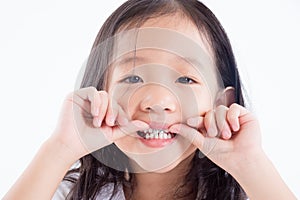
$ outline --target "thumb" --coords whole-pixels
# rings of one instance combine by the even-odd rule
[[[175,133],[180,135],[187,139],[201,151],[204,155],[209,157],[211,155],[219,151],[216,149],[219,148],[218,142],[222,142],[219,138],[215,137],[206,137],[200,132],[199,131],[184,124],[177,124],[172,126],[168,129],[173,133]]]
[[[149,128],[149,125],[146,123],[142,121],[138,120],[132,120],[134,121],[129,121],[129,122],[122,126],[123,125],[115,126],[113,129],[113,131],[111,136],[108,136],[112,142],[122,138],[122,137],[127,136],[138,137],[136,133],[138,132],[136,131],[142,131]]]
[[[172,126],[169,129],[170,132],[178,134],[189,140],[190,142],[201,150],[203,146],[205,138],[204,138],[203,134],[198,131],[194,128],[192,128],[184,124],[176,124]]]

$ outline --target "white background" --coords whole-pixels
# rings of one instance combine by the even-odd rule
[[[104,21],[123,1],[117,0],[103,1],[97,0],[80,1],[76,0],[54,1],[29,0],[25,1],[17,0],[6,1],[0,0],[0,75],[0,121],[1,125],[0,154],[1,158],[0,171],[0,198],[4,195],[31,160],[43,141],[53,132],[64,96],[73,90],[78,72],[87,56],[98,31]],[[252,108],[260,120],[263,137],[263,145],[265,150],[286,182],[297,196],[300,197],[300,164],[299,159],[300,145],[298,141],[299,137],[299,88],[300,84],[298,75],[300,64],[299,57],[300,37],[300,2],[296,0],[257,0],[247,1],[229,0],[223,1],[205,0],[206,5],[211,8],[223,25],[231,40],[242,76],[251,102]]]

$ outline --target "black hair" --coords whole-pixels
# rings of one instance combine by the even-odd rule
[[[101,28],[97,36],[93,45],[92,52],[89,58],[84,76],[81,84],[81,88],[92,86],[100,90],[104,89],[107,76],[107,69],[110,59],[110,50],[114,47],[110,42],[102,46],[106,50],[102,51],[98,47],[101,43],[112,37],[122,28],[135,24],[141,25],[148,19],[172,14],[181,13],[195,24],[200,33],[204,34],[213,52],[216,66],[220,73],[223,83],[225,87],[231,86],[235,88],[235,103],[244,106],[244,101],[239,74],[230,42],[221,24],[212,12],[202,3],[196,0],[129,0],[119,7],[106,21]],[[206,157],[200,158],[198,155],[200,150],[196,150],[191,164],[191,168],[186,177],[185,183],[192,183],[193,187],[188,190],[183,190],[183,185],[178,187],[177,191],[174,195],[174,199],[187,199],[190,194],[198,194],[196,199],[222,200],[227,199],[234,200],[247,199],[245,192],[233,177],[211,161]],[[100,190],[109,183],[114,184],[114,190],[112,196],[116,194],[119,183],[133,191],[135,186],[133,173],[128,181],[125,177],[123,170],[111,168],[100,162],[91,154],[88,154],[80,159],[80,167],[70,170],[65,177],[64,180],[73,182],[73,187],[68,195],[68,199],[76,200],[79,199],[95,199]],[[103,160],[109,162],[116,162],[122,160],[122,166],[119,168],[130,167],[128,157],[113,144],[94,152]],[[119,159],[111,160],[111,155],[119,155]],[[75,173],[80,174],[77,179],[71,175]],[[117,167],[117,164],[112,165]]]

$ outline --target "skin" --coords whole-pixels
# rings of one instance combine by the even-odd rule
[[[211,105],[209,102],[206,106],[199,108],[197,115],[182,121],[175,117],[182,114],[173,114],[168,109],[172,125],[168,128],[190,141],[193,145],[164,173],[145,173],[136,175],[138,184],[134,194],[134,199],[156,199],[158,194],[167,197],[172,190],[170,183],[178,184],[178,178],[187,170],[194,151],[197,147],[208,156],[211,160],[234,176],[247,193],[250,199],[296,199],[283,181],[273,165],[262,150],[259,124],[254,115],[244,108],[236,104],[218,106],[214,111],[209,109]],[[126,143],[133,139],[122,131],[132,132],[148,128],[147,116],[140,106],[133,106],[129,109],[130,117],[126,116],[124,109],[110,98],[110,94],[104,91],[98,91],[94,88],[85,88],[69,94],[64,102],[57,126],[50,138],[46,140],[31,163],[3,199],[50,199],[67,171],[73,163],[81,157],[95,150],[115,142],[122,146],[121,141]],[[150,20],[143,25],[150,26],[171,28],[193,38],[209,52],[209,48],[205,44],[196,28],[181,17],[169,16]],[[157,99],[166,98],[175,103],[173,98],[168,98],[169,93],[165,93]],[[217,128],[221,130],[221,137],[215,137]],[[137,99],[135,104],[140,105],[143,99]],[[150,95],[156,95],[153,87]],[[120,125],[115,127],[114,120]],[[151,190],[146,189],[151,185]],[[109,86],[113,88],[113,83]]]
[[[187,120],[192,117],[197,116],[203,116],[213,108],[213,100],[215,96],[204,81],[202,76],[192,65],[181,59],[167,52],[154,50],[144,50],[136,52],[136,56],[135,69],[132,69],[132,63],[116,65],[109,79],[108,90],[109,95],[116,99],[120,99],[118,103],[124,110],[130,120],[140,120],[148,124],[152,121],[162,121],[170,127],[176,124],[183,123],[187,125]],[[197,147],[190,142],[186,143],[186,138],[179,135],[176,141],[177,146],[167,147],[167,150],[147,147],[135,135],[127,135],[118,140],[114,143],[133,160],[145,169],[147,173],[137,173],[135,177],[137,182],[136,199],[151,199],[158,195],[171,193],[174,189],[174,185],[178,185],[188,171],[191,159]],[[193,39],[205,52],[211,60],[213,57],[205,41],[201,36],[197,28],[186,19],[178,23],[178,19],[170,21],[170,17],[163,17],[158,20],[154,19],[146,21],[141,27],[141,29],[154,27],[171,29]],[[124,77],[132,76],[132,73],[142,79],[143,82],[133,83],[129,84],[125,81],[123,81]],[[196,81],[189,84],[176,83],[177,78],[187,76]],[[185,92],[181,96],[171,87],[176,87]],[[151,63],[159,63],[158,69],[152,67]],[[190,96],[189,101],[180,101],[185,96]],[[144,188],[151,185],[151,190],[145,192]],[[146,162],[155,163],[155,166],[149,166]],[[133,154],[143,154],[142,158]],[[170,79],[170,83],[166,83],[166,79]],[[162,161],[171,160],[167,164]],[[138,168],[133,172],[139,172]],[[179,148],[184,146],[183,151]]]

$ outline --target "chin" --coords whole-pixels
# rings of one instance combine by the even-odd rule
[[[165,162],[164,164],[162,160],[160,163],[159,157],[154,158],[156,159],[151,159],[144,157],[132,157],[128,155],[130,158],[133,170],[133,173],[167,173],[177,169],[187,170],[188,169],[193,158],[195,153],[196,149],[192,144],[178,159],[174,160],[171,162]]]

